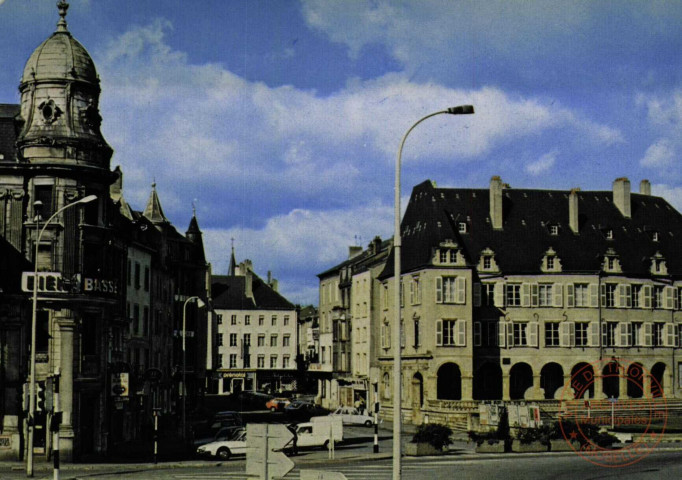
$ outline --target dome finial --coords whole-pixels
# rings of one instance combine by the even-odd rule
[[[63,0],[60,0],[57,4],[58,9],[60,17],[57,26],[57,32],[64,32],[68,31],[67,24],[65,19],[69,6],[67,2]]]

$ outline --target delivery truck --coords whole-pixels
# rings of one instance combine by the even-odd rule
[[[323,417],[312,417],[310,422],[300,423],[296,425],[294,430],[297,438],[297,448],[308,448],[317,447],[328,448],[332,440],[336,444],[343,442],[343,424],[341,418],[325,416]]]

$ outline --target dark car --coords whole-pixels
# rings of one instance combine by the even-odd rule
[[[324,416],[330,412],[326,409],[309,401],[299,400],[295,400],[284,408],[284,412],[292,418],[301,419],[303,418],[308,419],[313,416]]]

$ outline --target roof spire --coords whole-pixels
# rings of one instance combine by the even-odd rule
[[[69,4],[65,1],[61,0],[56,4],[59,12],[60,18],[57,25],[57,32],[68,32],[67,25],[65,18],[69,7]]]
[[[146,207],[143,213],[143,215],[149,219],[152,223],[156,224],[165,223],[169,223],[163,212],[156,190],[156,181],[152,185],[152,191]]]
[[[236,263],[234,245],[234,238],[231,238],[231,245],[232,243],[231,252],[231,257],[229,266],[228,271],[228,276],[235,276],[236,272]]]

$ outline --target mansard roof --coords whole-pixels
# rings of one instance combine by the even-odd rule
[[[252,286],[253,298],[246,296],[246,277],[242,275],[225,276],[217,275],[212,275],[213,308],[217,309],[230,310],[292,310],[296,307],[254,273],[252,271]]]
[[[444,240],[452,240],[458,245],[470,265],[476,265],[481,254],[487,248],[494,252],[496,262],[503,274],[539,274],[543,256],[551,246],[561,260],[562,272],[596,272],[601,270],[605,254],[610,248],[618,255],[624,275],[650,277],[651,259],[658,251],[665,258],[668,272],[673,275],[682,275],[682,256],[679,251],[682,237],[682,216],[664,198],[641,194],[630,193],[631,218],[625,217],[614,203],[612,191],[578,191],[578,234],[574,233],[569,225],[568,191],[523,189],[503,189],[503,229],[493,229],[490,217],[490,194],[488,189],[467,189],[437,188],[428,180],[414,188],[401,225],[403,273],[417,270],[430,265],[434,251]],[[393,252],[379,278],[386,278],[393,275]],[[458,225],[466,222],[466,233],[460,233]],[[552,234],[551,225],[558,226],[558,234]],[[658,240],[654,241],[651,232],[658,232]],[[613,239],[608,238],[607,231],[612,231]]]

